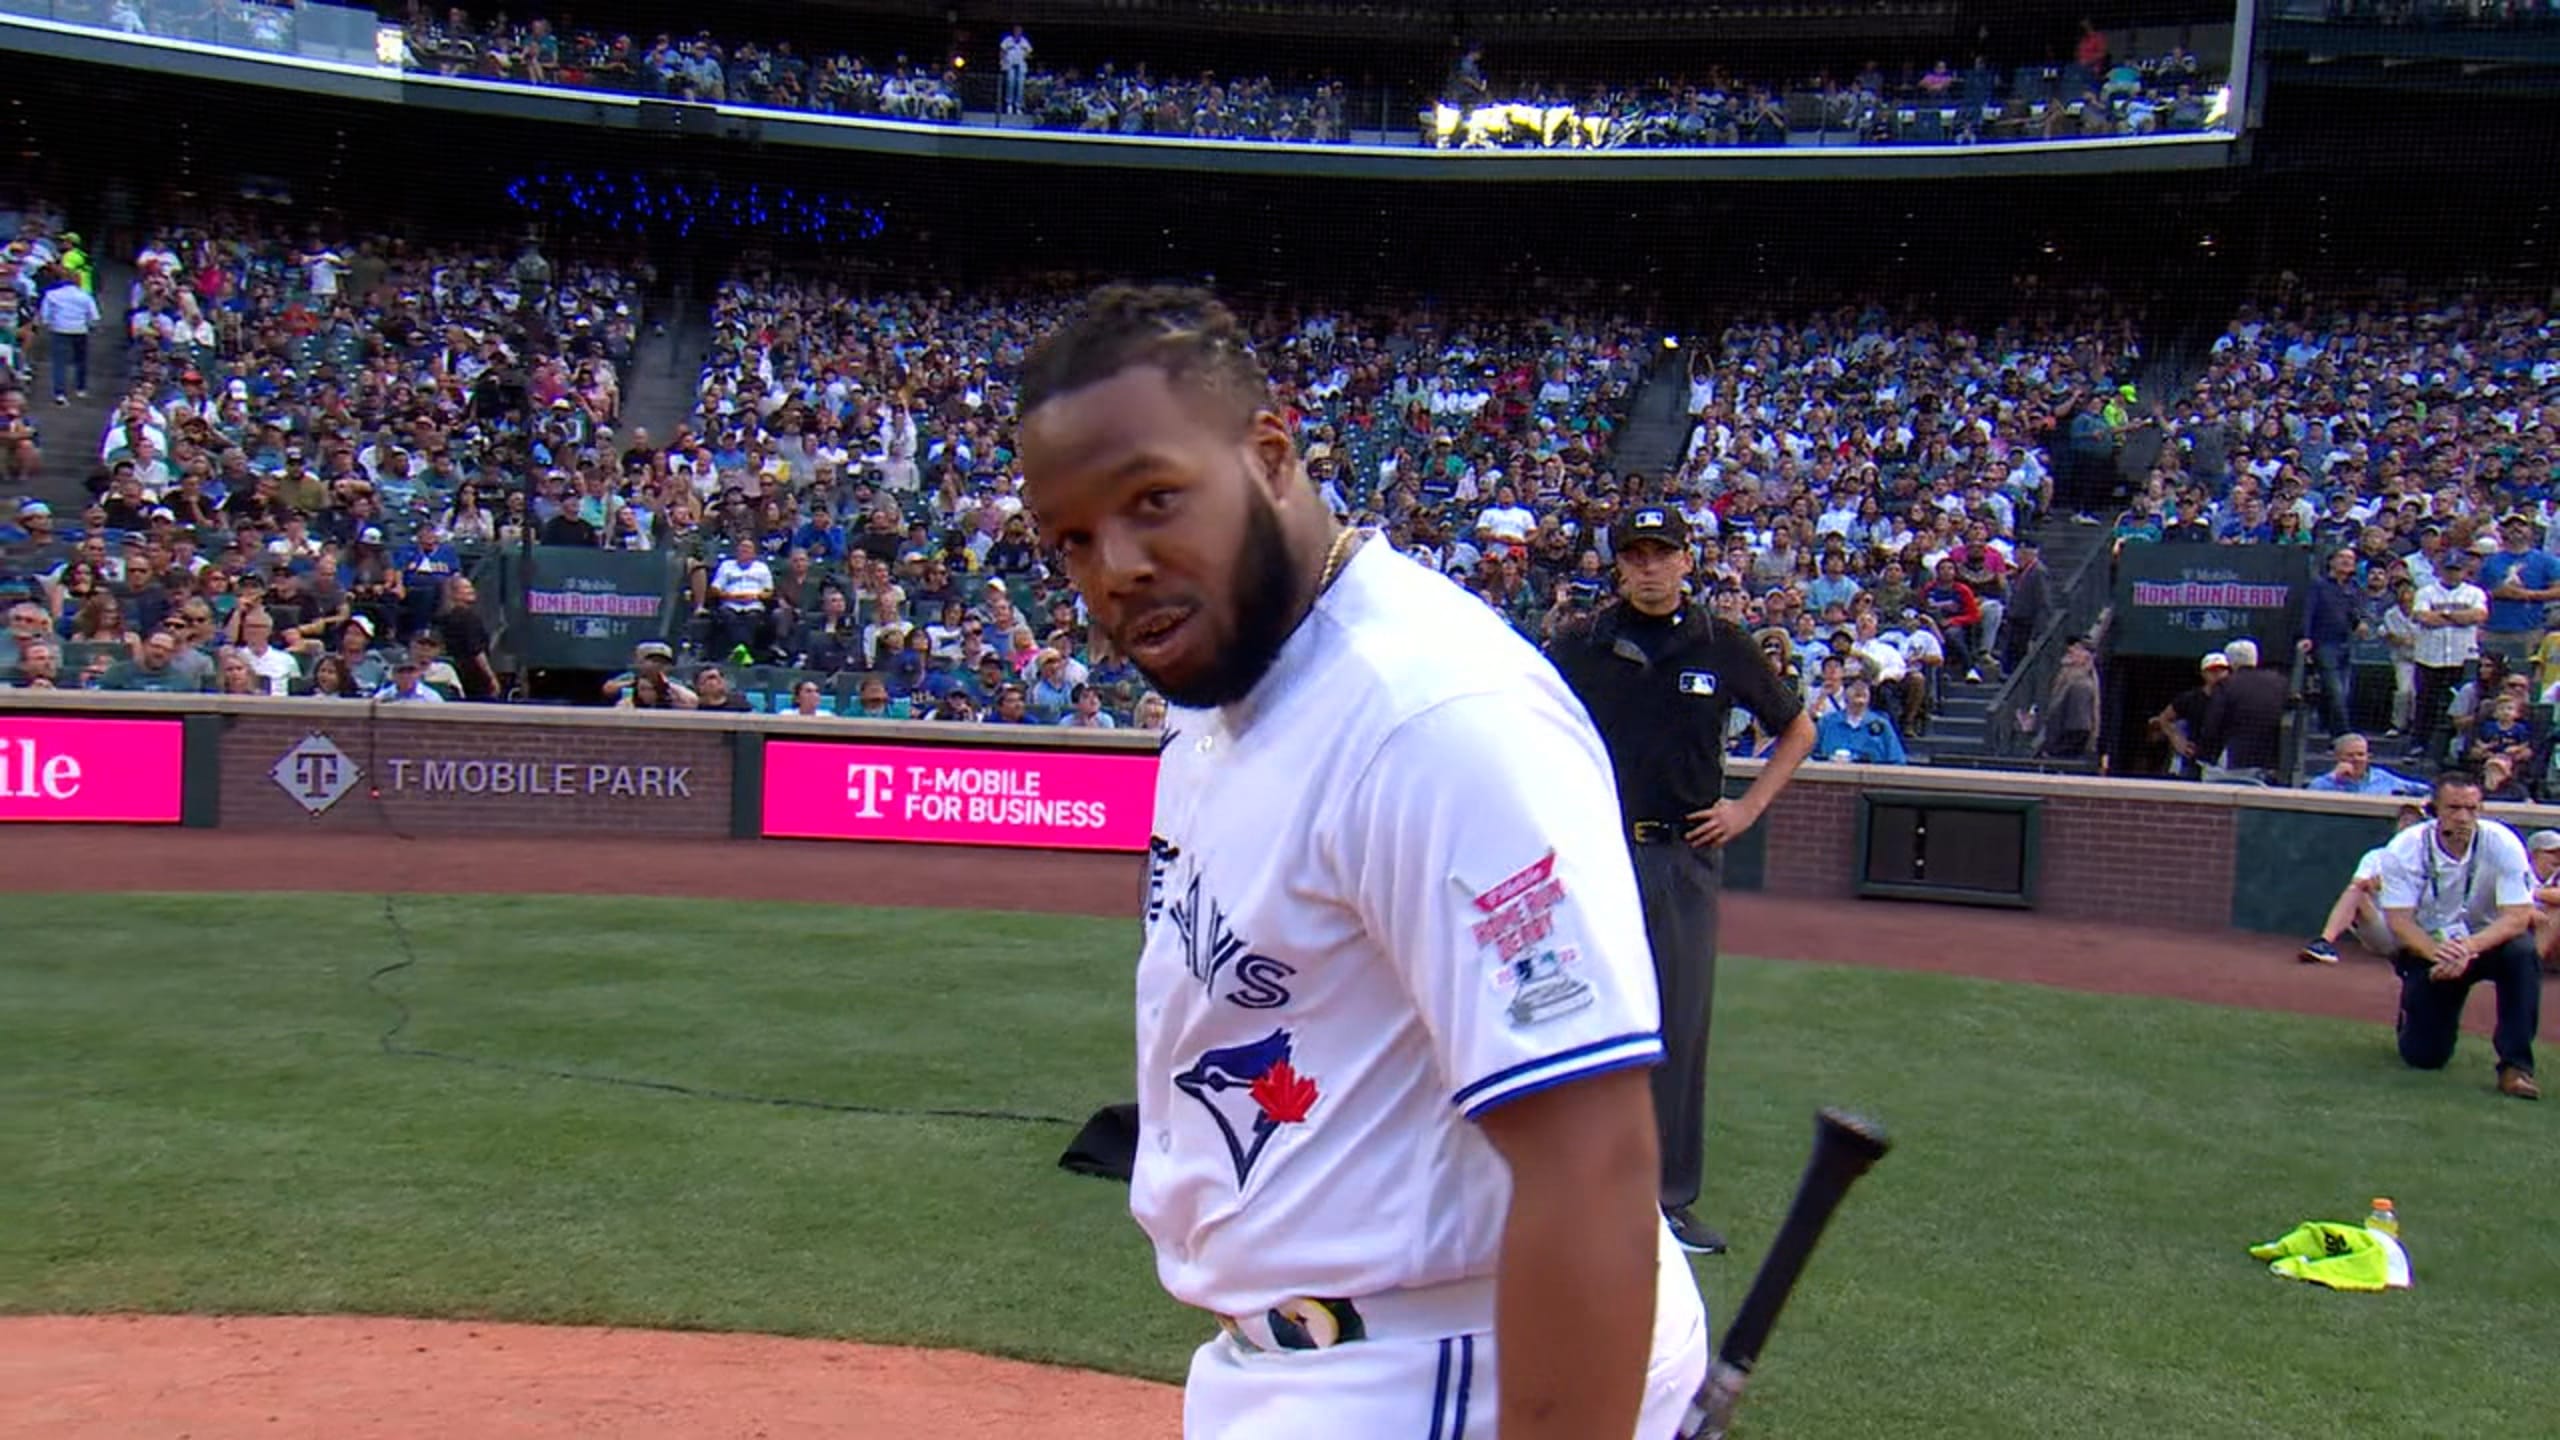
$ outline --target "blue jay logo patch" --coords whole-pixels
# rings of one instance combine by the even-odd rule
[[[1172,1082],[1178,1090],[1198,1102],[1216,1123],[1230,1153],[1240,1191],[1274,1135],[1283,1125],[1304,1123],[1321,1094],[1316,1080],[1300,1074],[1292,1064],[1293,1036],[1284,1027],[1251,1044],[1206,1050]]]

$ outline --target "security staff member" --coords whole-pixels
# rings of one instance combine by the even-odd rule
[[[1653,1072],[1663,1171],[1660,1201],[1676,1238],[1692,1253],[1721,1253],[1725,1240],[1691,1212],[1701,1190],[1705,1118],[1703,1098],[1713,986],[1721,847],[1748,831],[1783,789],[1815,743],[1815,728],[1796,692],[1777,675],[1745,629],[1718,620],[1684,593],[1691,562],[1688,524],[1677,509],[1645,507],[1627,511],[1612,534],[1621,599],[1595,616],[1588,627],[1550,642],[1549,656],[1584,705],[1610,753],[1636,868],[1660,995],[1665,1063]],[[1724,799],[1722,759],[1729,711],[1745,708],[1778,738],[1760,774],[1741,799]]]

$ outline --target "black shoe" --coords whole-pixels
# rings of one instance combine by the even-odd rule
[[[1685,1206],[1667,1210],[1664,1216],[1680,1249],[1690,1254],[1717,1255],[1725,1253],[1729,1246],[1720,1233],[1696,1218],[1689,1208]]]

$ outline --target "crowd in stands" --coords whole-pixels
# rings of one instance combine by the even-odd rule
[[[409,67],[425,73],[816,113],[956,124],[963,119],[962,73],[948,64],[917,64],[902,52],[877,69],[863,56],[841,53],[804,57],[789,43],[725,42],[706,32],[688,36],[660,33],[643,41],[628,33],[574,27],[557,31],[547,19],[476,21],[459,7],[442,12],[416,4],[406,35]],[[1030,66],[1031,46],[1018,30],[999,48],[1000,108],[1041,128],[1090,133],[1322,142],[1348,139],[1347,100],[1339,83],[1287,89],[1265,77],[1155,76],[1146,65],[1057,70]]]
[[[2214,71],[2183,47],[2152,56],[2117,55],[2103,32],[2085,29],[2072,62],[2002,69],[1980,53],[1961,71],[1942,58],[1929,67],[1905,66],[1894,76],[1872,61],[1850,76],[1826,74],[1795,82],[1733,76],[1716,67],[1702,81],[1663,77],[1643,85],[1535,86],[1507,94],[1486,81],[1478,52],[1468,52],[1421,123],[1429,142],[1440,148],[1689,148],[1787,144],[1791,134],[1816,133],[1826,144],[1972,143],[2202,132],[2217,121]]]
[[[1862,739],[1823,750],[1890,762],[1927,723],[1949,680],[1998,678],[2012,666],[2058,603],[2029,527],[2056,505],[2056,451],[2067,420],[2117,385],[2142,357],[2130,319],[2098,294],[2060,298],[2023,318],[1979,332],[1869,305],[1786,322],[1771,318],[1734,326],[1691,359],[1690,406],[1697,423],[1670,488],[1702,543],[1698,583],[1719,615],[1752,628],[1773,664],[1802,687],[1817,718],[1854,709]],[[2095,725],[2073,706],[2041,736],[2046,753],[2071,760],[2092,754]],[[1757,751],[1773,737],[1737,723],[1736,747]],[[1886,723],[1867,724],[1869,704]]]
[[[2492,28],[2497,29],[2560,28],[2560,4],[2550,0],[2284,0],[2275,13],[2282,19],[2316,18],[2338,23],[2434,29]]]
[[[205,689],[228,683],[236,652],[257,690],[353,694],[395,687],[406,660],[458,696],[495,697],[487,628],[465,568],[469,553],[514,539],[524,524],[524,476],[549,505],[614,462],[620,390],[638,333],[646,270],[554,264],[531,246],[511,255],[433,250],[390,238],[320,237],[227,215],[152,232],[135,256],[134,281],[110,312],[125,316],[128,383],[99,438],[58,437],[42,466],[82,477],[87,502],[71,515],[29,496],[0,521],[0,601],[34,612],[58,641],[33,666],[11,646],[20,680],[134,689]],[[13,392],[0,411],[24,414],[23,392]]]
[[[1092,685],[1093,723],[1137,724],[1148,702],[1130,667],[1087,631],[1075,594],[1044,564],[1020,502],[1010,446],[1014,399],[1006,376],[1073,295],[855,294],[833,285],[760,276],[724,285],[714,307],[714,351],[701,376],[697,411],[673,449],[699,520],[685,535],[699,616],[691,640],[706,655],[828,677],[851,669],[883,678],[890,702],[935,715],[1002,707],[1001,684],[1020,684],[1032,720],[1072,722],[1078,685]],[[1552,552],[1557,526],[1617,481],[1598,468],[1608,437],[1643,371],[1646,337],[1628,324],[1566,315],[1508,324],[1413,309],[1376,315],[1324,313],[1262,316],[1255,340],[1319,484],[1342,515],[1381,527],[1400,545],[1475,587],[1530,636],[1542,636],[1575,557]],[[1530,555],[1536,524],[1542,515],[1550,554]]]
[[[1207,139],[1241,139],[1319,143],[1348,141],[1351,125],[1348,93],[1340,82],[1288,88],[1265,77],[1169,76],[1157,79],[1143,63],[1124,71],[1107,63],[1088,76],[1072,69],[1062,73],[1030,72],[1024,90],[1024,113],[1043,129],[1089,133]]]
[[[2305,546],[2315,579],[2304,618],[2303,660],[2315,719],[2342,754],[2312,785],[2388,792],[2389,771],[2368,771],[2371,731],[2400,744],[2420,774],[2452,762],[2502,770],[2499,792],[2560,797],[2551,773],[2555,738],[2551,706],[2560,700],[2560,644],[2549,624],[2549,606],[2560,599],[2560,494],[2553,490],[2553,461],[2560,456],[2560,322],[2541,300],[2471,296],[2343,301],[2297,294],[2242,312],[2213,345],[2208,369],[2169,414],[2173,440],[2115,525],[2118,546],[2164,541]],[[2182,766],[2261,772],[2263,765],[2223,766],[2228,753],[2202,753],[2193,692],[2160,719]],[[2227,684],[2208,673],[2199,692]]]
[[[2141,57],[2113,55],[2104,33],[2087,29],[2070,63],[2000,67],[1981,54],[1962,70],[1945,60],[1890,75],[1875,62],[1848,76],[1742,78],[1714,67],[1703,80],[1665,78],[1642,84],[1535,85],[1500,89],[1486,79],[1479,52],[1468,51],[1418,123],[1425,142],[1444,148],[1681,148],[1786,144],[1791,133],[1811,131],[1849,143],[1955,143],[2194,132],[2215,124],[2213,71],[2183,48]],[[788,41],[771,44],[662,33],[644,39],[613,30],[555,26],[547,19],[477,21],[458,7],[441,13],[419,0],[407,26],[408,65],[420,72],[810,112],[953,123],[964,121],[963,73],[954,62],[915,63],[902,53],[880,69],[854,54],[802,55]],[[1327,143],[1351,138],[1352,99],[1341,81],[1284,84],[1266,76],[1158,75],[1145,62],[1062,69],[1040,64],[1030,38],[1017,26],[996,42],[997,112],[1043,129],[1099,134]]]
[[[647,272],[281,231],[226,217],[151,234],[122,296],[131,378],[92,460],[81,437],[42,436],[46,292],[95,278],[60,217],[32,216],[1,252],[16,310],[0,397],[0,459],[19,483],[67,464],[87,490],[76,516],[28,499],[0,518],[7,664],[23,683],[488,698],[500,694],[474,560],[522,539],[678,556],[691,620],[667,639],[658,681],[617,687],[618,702],[1142,725],[1156,704],[1044,560],[1019,498],[1010,376],[1074,291],[875,292],[824,279],[742,274],[719,290],[692,414],[662,439],[620,423]],[[1888,763],[1910,757],[1949,681],[2005,675],[2057,604],[2030,530],[2041,516],[2094,515],[2072,468],[2147,419],[2167,440],[2105,535],[2116,549],[2165,540],[2313,546],[2323,576],[2303,619],[2313,715],[2343,747],[2401,740],[2410,766],[2496,762],[2521,790],[2540,793],[2559,749],[2560,643],[2545,621],[2560,592],[2560,322],[2536,304],[2478,299],[2342,303],[2291,294],[2235,318],[2189,391],[2135,408],[2124,383],[2144,362],[2133,321],[2097,292],[2032,300],[1985,328],[1876,306],[1742,320],[1686,348],[1692,433],[1664,474],[1614,473],[1609,457],[1633,391],[1664,352],[1651,334],[1596,307],[1486,315],[1422,306],[1266,312],[1249,323],[1312,475],[1335,509],[1459,581],[1535,642],[1581,622],[1610,593],[1607,523],[1631,502],[1677,505],[1697,537],[1695,590],[1720,618],[1747,627],[1809,700],[1829,753]],[[2229,674],[2289,665],[2230,646],[2155,726],[2186,772],[2249,779],[2204,719]],[[2096,747],[2095,671],[2081,646],[2025,723],[2046,755],[2085,759]],[[1730,739],[1744,753],[1768,742],[1745,717]]]
[[[487,698],[498,692],[473,557],[522,540],[664,552],[678,558],[692,618],[652,661],[664,681],[617,686],[619,704],[785,708],[1103,725],[1141,725],[1154,707],[1133,669],[1088,629],[1074,592],[1045,565],[1018,496],[1010,374],[1075,292],[873,293],[826,280],[743,274],[718,290],[693,413],[667,436],[617,432],[620,373],[637,333],[639,272],[553,266],[536,251],[471,257],[215,226],[170,229],[143,246],[129,305],[134,385],[102,440],[89,503],[76,520],[33,502],[0,531],[30,617],[61,646],[56,682],[139,688],[218,686],[232,650],[265,689]],[[1694,435],[1667,474],[1613,473],[1613,435],[1661,350],[1644,327],[1561,301],[1551,312],[1465,313],[1425,306],[1251,316],[1255,342],[1315,479],[1335,509],[1467,586],[1534,642],[1581,622],[1611,591],[1605,535],[1613,515],[1635,501],[1680,505],[1700,537],[1698,593],[1727,620],[1752,627],[1843,750],[1880,761],[1903,758],[1945,676],[1996,675],[2050,604],[2025,528],[2054,498],[2049,442],[2065,416],[2139,357],[2120,315],[2074,307],[1979,333],[1877,308],[1741,323],[1689,352]]]
[[[440,13],[422,1],[414,5],[406,28],[407,66],[423,73],[635,94],[684,101],[946,123],[960,120],[959,76],[945,67],[913,63],[903,52],[876,70],[862,57],[842,53],[805,58],[789,43],[722,42],[706,32],[688,36],[660,32],[644,42],[625,32],[574,27],[556,30],[548,19],[510,20],[503,14],[479,21],[457,6]]]

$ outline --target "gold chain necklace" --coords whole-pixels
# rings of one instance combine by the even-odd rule
[[[1348,558],[1369,533],[1364,529],[1347,528],[1341,532],[1331,546],[1318,585],[1318,594],[1328,590]]]

